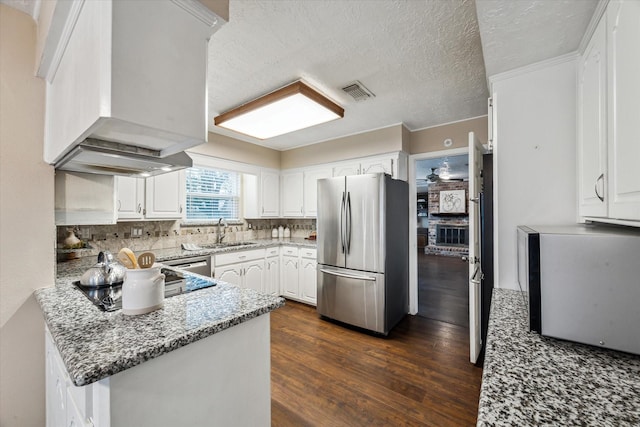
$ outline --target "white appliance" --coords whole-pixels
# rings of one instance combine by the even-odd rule
[[[317,308],[319,315],[386,335],[408,312],[408,184],[384,174],[368,174],[318,180],[318,217],[317,221],[318,265]]]
[[[637,329],[640,324],[640,234],[637,230],[585,225],[562,226],[520,226],[517,231],[518,251],[518,280],[525,299],[530,329],[543,335],[632,353],[640,354],[640,334]]]

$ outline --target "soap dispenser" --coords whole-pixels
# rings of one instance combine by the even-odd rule
[[[290,230],[288,226],[289,225],[287,225],[284,230],[284,238],[290,238]]]
[[[278,228],[278,238],[280,238],[280,239],[284,237],[284,229],[282,225],[281,224]]]
[[[278,236],[278,230],[274,227],[272,230],[272,235],[271,233],[272,238],[277,238]]]

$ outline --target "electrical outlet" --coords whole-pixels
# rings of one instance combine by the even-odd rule
[[[138,238],[142,237],[143,233],[143,227],[131,227],[131,238]]]
[[[79,231],[80,236],[82,239],[89,240],[91,237],[90,228],[84,227],[85,228],[80,228]]]

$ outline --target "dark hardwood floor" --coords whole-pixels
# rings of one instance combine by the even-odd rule
[[[466,327],[468,327],[469,321],[468,264],[459,257],[452,257],[432,255],[428,255],[418,252],[418,315],[424,317]]]
[[[286,306],[271,313],[271,350],[272,426],[475,426],[482,370],[469,362],[468,330],[462,327],[417,316],[408,316],[386,337],[374,336],[320,319],[313,307],[287,300]]]

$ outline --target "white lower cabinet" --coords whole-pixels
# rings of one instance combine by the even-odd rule
[[[282,295],[288,298],[297,299],[299,298],[299,289],[298,282],[299,284],[298,271],[298,247],[289,247],[285,246],[281,248],[282,259],[281,264],[281,269]]]
[[[282,296],[309,304],[316,305],[317,296],[317,274],[316,270],[317,264],[317,253],[316,249],[301,248],[286,246],[282,246]]]
[[[264,249],[235,252],[215,255],[214,264],[215,265],[214,278],[231,283],[244,288],[250,288],[259,291],[264,291],[265,269],[265,255],[266,253]]]
[[[266,269],[264,277],[264,292],[272,295],[279,296],[280,294],[280,247],[274,247],[272,248],[267,248],[266,250],[265,267]]]

